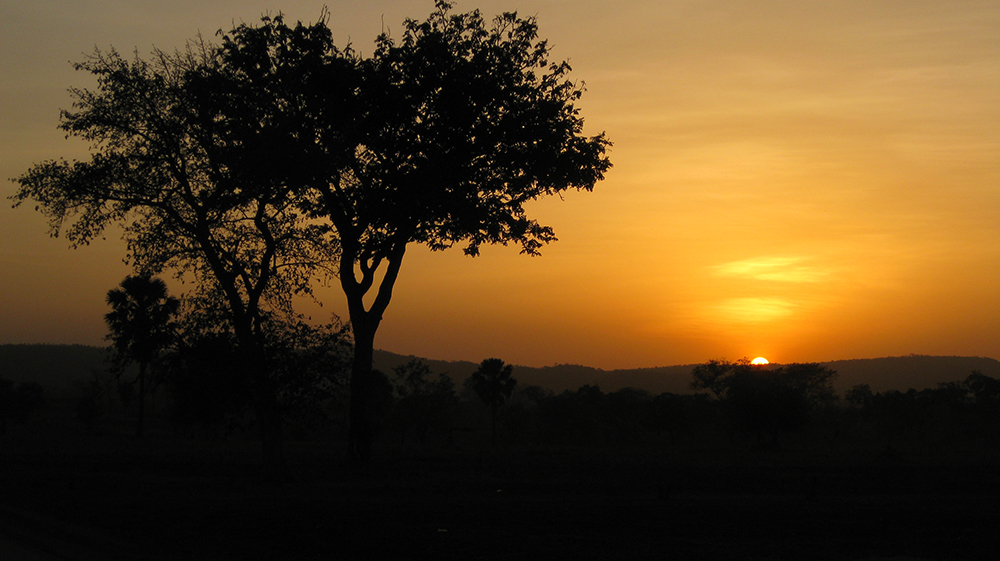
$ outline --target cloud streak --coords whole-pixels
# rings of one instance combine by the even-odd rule
[[[785,283],[813,283],[822,281],[830,277],[830,272],[821,268],[807,264],[810,260],[805,257],[788,257],[772,256],[733,261],[711,267],[717,275],[725,277],[734,277],[764,281],[773,281]]]

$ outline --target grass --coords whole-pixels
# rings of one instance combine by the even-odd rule
[[[902,556],[930,559],[993,559],[1000,544],[1000,466],[995,449],[940,456],[916,449],[890,454],[842,446],[833,452],[798,442],[774,450],[698,439],[673,445],[637,443],[590,446],[488,446],[488,435],[471,435],[459,446],[401,445],[392,437],[384,438],[370,474],[356,476],[344,467],[343,442],[288,442],[287,455],[293,478],[276,484],[260,478],[258,445],[248,438],[192,439],[156,432],[142,441],[130,436],[126,425],[105,424],[102,434],[87,434],[76,426],[45,423],[20,427],[0,439],[0,532],[69,560],[110,559],[150,560],[457,559],[859,559]]]

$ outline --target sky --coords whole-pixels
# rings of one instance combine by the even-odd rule
[[[528,212],[559,237],[536,257],[519,255],[516,248],[484,247],[480,258],[465,257],[459,248],[433,253],[417,246],[409,249],[375,347],[434,359],[479,361],[493,356],[520,365],[580,364],[608,369],[660,366],[759,356],[783,363],[919,354],[1000,357],[1000,1],[883,0],[635,1],[617,4],[594,0],[459,0],[455,9],[537,16],[541,38],[549,39],[554,59],[568,60],[587,91],[579,103],[587,134],[608,133],[614,167],[592,193],[578,192],[534,202]],[[15,179],[35,163],[54,158],[86,159],[87,145],[56,130],[59,109],[70,108],[69,86],[93,86],[92,78],[70,67],[98,47],[147,55],[154,47],[172,51],[200,33],[211,40],[217,30],[281,11],[289,20],[316,21],[322,2],[58,0],[31,2],[0,0],[0,197],[0,343],[105,344],[104,295],[130,272],[117,233],[74,251],[63,238],[49,238],[46,219],[30,205],[10,209]],[[398,36],[404,18],[424,19],[433,9],[432,1],[343,1],[328,1],[336,41],[368,54],[382,26]],[[304,301],[300,310],[316,320],[348,314],[338,287],[317,290],[322,307]]]

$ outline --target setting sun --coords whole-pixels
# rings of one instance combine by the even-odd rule
[[[769,362],[766,358],[762,357],[757,357],[751,361],[751,364],[756,365],[764,365],[769,364]]]

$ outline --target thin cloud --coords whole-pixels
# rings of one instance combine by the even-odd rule
[[[712,307],[711,314],[726,323],[766,323],[785,318],[793,314],[798,306],[794,303],[786,299],[775,297],[748,297],[746,298],[734,298],[725,300]]]
[[[818,282],[829,276],[829,272],[820,268],[805,264],[808,258],[800,257],[762,257],[725,263],[712,267],[719,276],[731,276],[756,279],[756,280],[801,283]]]

